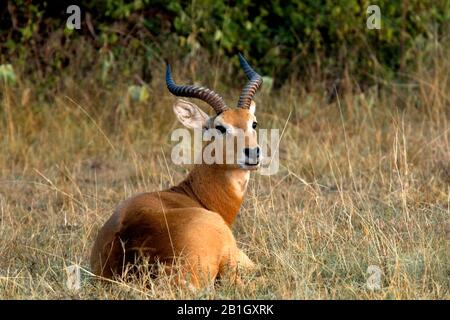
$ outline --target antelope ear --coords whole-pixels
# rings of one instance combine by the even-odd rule
[[[175,102],[173,107],[174,112],[180,122],[186,127],[194,129],[201,129],[207,126],[207,123],[210,117],[204,112],[196,105],[192,103],[185,100],[180,99]]]
[[[251,103],[249,109],[249,110],[251,114],[255,114],[256,106],[255,102],[252,100],[251,99]]]

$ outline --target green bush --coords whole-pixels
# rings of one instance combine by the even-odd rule
[[[254,61],[258,61],[258,68],[263,74],[275,77],[275,85],[280,85],[288,76],[305,77],[321,69],[325,76],[332,78],[339,77],[345,69],[360,80],[368,80],[367,75],[372,74],[385,76],[407,68],[414,60],[414,55],[409,52],[418,46],[446,35],[449,30],[450,12],[450,2],[445,0],[373,1],[343,0],[338,2],[327,0],[282,1],[275,0],[258,3],[250,0],[227,1],[221,0],[198,0],[194,1],[108,0],[99,1],[87,0],[79,2],[83,13],[82,30],[78,32],[64,32],[61,42],[65,43],[76,38],[84,38],[98,48],[107,47],[120,56],[125,52],[140,55],[146,59],[179,59],[196,56],[200,52],[208,52],[211,56],[234,57],[237,52],[242,52]],[[11,56],[23,56],[33,64],[37,59],[31,59],[30,54],[39,55],[38,61],[55,69],[62,69],[67,62],[61,53],[59,60],[53,57],[47,61],[36,50],[56,32],[61,32],[68,15],[64,12],[71,1],[50,3],[43,1],[10,0],[0,7],[2,16],[6,17],[0,24],[0,41],[1,63],[8,63]],[[382,25],[380,30],[369,30],[366,26],[366,7],[371,4],[377,4],[381,9]],[[35,48],[33,53],[28,48]]]

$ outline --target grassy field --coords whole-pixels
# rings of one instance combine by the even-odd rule
[[[278,128],[283,132],[280,144],[280,171],[271,177],[252,174],[246,199],[233,229],[239,244],[258,265],[256,273],[244,276],[244,289],[225,285],[195,293],[168,286],[166,279],[103,283],[91,278],[89,271],[89,254],[96,233],[120,201],[135,193],[165,188],[182,180],[189,168],[176,166],[170,162],[170,133],[178,124],[171,108],[174,98],[166,90],[163,80],[163,64],[154,62],[155,78],[148,84],[149,102],[136,104],[127,95],[127,88],[133,81],[116,75],[107,86],[96,77],[97,68],[81,76],[74,65],[69,68],[58,84],[45,92],[40,92],[33,77],[16,68],[19,81],[15,86],[2,85],[0,108],[0,299],[59,299],[63,298],[158,299],[190,298],[367,299],[450,299],[450,107],[449,51],[441,48],[413,73],[408,74],[403,83],[381,83],[362,92],[350,76],[343,80],[334,99],[328,99],[329,85],[319,77],[307,83],[291,81],[278,91],[260,93],[256,100],[260,128]],[[237,100],[243,82],[231,87],[219,84],[222,74],[218,64],[185,68],[175,63],[174,74],[178,80],[195,80],[217,88],[231,104]],[[66,289],[64,267],[78,263],[82,268],[82,287],[77,292]],[[369,265],[381,268],[381,290],[371,291],[366,287]]]

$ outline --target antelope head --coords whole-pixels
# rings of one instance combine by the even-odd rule
[[[202,86],[188,85],[176,85],[172,78],[170,66],[171,65],[167,64],[166,76],[166,83],[170,92],[176,96],[197,98],[206,102],[212,107],[216,114],[211,117],[204,112],[196,105],[190,102],[183,100],[177,100],[173,107],[174,112],[181,123],[188,128],[201,129],[206,133],[213,132],[215,139],[222,138],[223,144],[223,150],[220,163],[215,165],[248,170],[253,170],[258,168],[260,161],[260,148],[257,141],[257,136],[256,132],[257,124],[255,113],[256,106],[252,98],[262,83],[262,77],[257,73],[251,67],[241,54],[239,54],[240,63],[248,79],[248,81],[242,91],[236,108],[229,108],[222,97],[214,91]],[[231,153],[232,155],[232,161],[228,160]],[[236,143],[241,140],[244,143]],[[207,143],[204,148],[209,144]]]

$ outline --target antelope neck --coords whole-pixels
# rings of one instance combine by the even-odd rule
[[[201,206],[211,211],[219,213],[227,224],[231,225],[234,221],[243,200],[250,174],[249,171],[241,169],[227,169],[219,168],[215,166],[202,164],[203,165],[196,165],[193,170],[189,173],[188,177],[175,188],[173,189],[176,193],[181,191],[190,197],[198,201]]]

